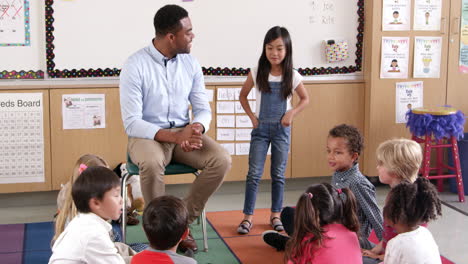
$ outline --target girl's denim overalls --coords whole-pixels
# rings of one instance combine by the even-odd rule
[[[244,208],[243,213],[249,215],[253,215],[258,187],[259,181],[263,175],[264,165],[270,143],[271,143],[271,172],[272,186],[271,195],[272,201],[271,212],[281,212],[283,201],[283,194],[285,178],[284,174],[287,163],[290,140],[290,127],[285,127],[281,125],[281,120],[286,111],[287,105],[287,101],[283,98],[281,90],[281,82],[269,82],[271,93],[262,92],[258,127],[252,130],[249,158],[249,169],[246,182],[246,188]]]

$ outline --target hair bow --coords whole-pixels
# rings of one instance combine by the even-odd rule
[[[341,194],[342,193],[342,189],[340,188],[338,189],[337,190],[338,194]]]
[[[313,198],[313,194],[309,192],[305,194],[310,198],[308,199],[311,199]]]
[[[79,174],[80,174],[89,167],[86,166],[88,165],[83,164],[80,164],[79,168],[78,171],[79,169]]]

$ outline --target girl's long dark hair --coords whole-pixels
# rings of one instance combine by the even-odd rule
[[[290,35],[287,29],[283,27],[275,26],[268,31],[265,36],[264,40],[262,53],[259,59],[258,66],[258,70],[257,74],[256,79],[257,88],[262,92],[269,92],[271,91],[269,86],[268,79],[271,69],[271,65],[267,58],[266,53],[266,45],[278,38],[282,39],[284,43],[286,51],[285,57],[281,64],[282,66],[282,80],[281,85],[283,98],[286,100],[292,94],[293,86],[292,79],[293,81],[293,68],[292,51],[292,47]]]
[[[295,212],[294,221],[295,227],[294,232],[287,244],[285,257],[286,261],[291,261],[294,263],[300,263],[303,257],[313,258],[315,250],[323,246],[324,239],[327,239],[323,226],[333,223],[340,223],[349,230],[357,233],[359,230],[359,221],[357,215],[357,205],[355,197],[351,191],[346,188],[339,191],[327,183],[323,183],[310,186],[300,197],[297,203]],[[304,252],[312,242],[311,252]],[[308,235],[312,235],[308,240],[304,241],[304,238]]]

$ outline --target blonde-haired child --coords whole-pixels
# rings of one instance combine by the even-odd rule
[[[392,187],[404,180],[411,182],[414,182],[418,176],[418,172],[422,161],[422,151],[421,147],[417,142],[407,139],[401,138],[399,139],[394,139],[388,140],[380,144],[377,150],[377,168],[379,172],[379,179],[383,183],[388,184]],[[380,171],[385,172],[383,179],[380,175],[381,175]]]
[[[380,144],[376,151],[377,161],[377,169],[380,182],[387,184],[392,188],[403,182],[414,183],[418,177],[418,173],[422,160],[422,150],[420,145],[416,142],[412,140],[401,138],[388,140]],[[364,264],[369,263],[378,263],[383,260],[386,246],[388,241],[397,235],[396,231],[384,221],[384,228],[383,239],[372,250],[363,250],[363,260]]]
[[[85,154],[76,161],[70,181],[66,183],[60,191],[58,195],[57,201],[58,213],[55,222],[55,233],[52,241],[55,241],[65,228],[66,224],[77,215],[77,210],[72,198],[71,187],[83,170],[88,167],[95,166],[109,167],[106,161],[102,158],[96,155],[92,154]]]

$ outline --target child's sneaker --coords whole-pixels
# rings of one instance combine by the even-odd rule
[[[272,230],[269,230],[262,233],[262,237],[265,243],[271,246],[279,251],[284,251],[286,246],[286,244],[289,239],[289,237],[281,234],[276,231]]]

